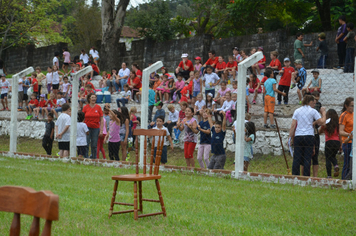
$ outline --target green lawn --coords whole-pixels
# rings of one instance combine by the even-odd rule
[[[157,216],[145,218],[134,221],[132,214],[116,215],[108,219],[109,206],[113,187],[112,175],[131,173],[135,170],[67,164],[55,161],[49,161],[23,160],[4,157],[0,157],[0,185],[16,185],[32,187],[37,190],[50,190],[60,196],[60,221],[53,223],[53,235],[354,235],[356,228],[354,221],[356,209],[356,196],[354,192],[340,189],[325,189],[244,181],[206,176],[172,173],[162,173],[161,187],[167,211],[167,217]],[[120,201],[133,202],[133,185],[126,183],[120,183],[118,192],[121,197]],[[12,214],[0,212],[0,235],[6,235],[11,224]],[[148,198],[157,198],[153,183],[143,183],[143,197]],[[160,210],[159,204],[144,202],[144,213]],[[29,229],[31,222],[31,218],[23,215],[22,222],[24,229]]]

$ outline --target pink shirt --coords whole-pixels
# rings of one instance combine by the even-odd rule
[[[330,141],[328,140],[333,140],[337,141],[341,140],[339,138],[339,132],[337,132],[337,127],[332,135],[331,135],[327,133],[326,128],[325,131],[325,142]]]
[[[120,126],[115,123],[117,122],[111,121],[110,120],[109,130],[110,128],[109,133],[109,142],[118,142],[122,141],[120,139]]]
[[[224,97],[227,92],[231,92],[232,91],[228,88],[227,88],[224,90],[220,89],[218,92],[222,98],[223,97]]]
[[[176,85],[176,89],[179,90],[179,89],[183,89],[185,85],[185,82],[182,80],[181,82],[177,81],[175,85]]]
[[[70,53],[68,51],[64,51],[63,53],[64,59],[64,63],[69,63],[70,61]]]

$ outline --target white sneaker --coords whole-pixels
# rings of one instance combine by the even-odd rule
[[[135,103],[140,103],[139,100],[134,100],[137,102]]]

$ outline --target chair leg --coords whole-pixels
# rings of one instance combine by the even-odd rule
[[[113,194],[112,196],[110,208],[109,213],[109,218],[112,216],[114,204],[117,191],[118,183],[118,182],[116,179],[114,186]]]
[[[139,181],[139,210],[142,214],[143,210],[142,197],[142,181]]]
[[[166,212],[163,199],[162,194],[160,188],[159,181],[157,180],[155,180],[156,186],[158,193],[161,206],[162,210],[164,216],[166,217]]]
[[[137,220],[138,220],[138,209],[137,194],[137,181],[134,181],[134,219]]]

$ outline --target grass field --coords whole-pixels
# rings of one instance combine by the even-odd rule
[[[280,156],[266,155],[255,155],[254,159],[250,162],[249,171],[252,172],[266,173],[279,174],[287,174],[285,160],[284,162],[284,157]],[[18,138],[17,151],[22,152],[42,154],[46,154],[45,150],[42,147],[42,140],[22,137]],[[179,148],[175,148],[174,151],[168,151],[168,165],[187,166],[184,158],[184,151]],[[318,177],[327,177],[325,165],[325,156],[319,153],[319,170]],[[227,158],[225,166],[225,169],[231,170],[235,170],[234,161],[234,153],[230,152],[227,152]],[[0,136],[0,151],[9,151],[9,136]],[[58,144],[54,142],[53,148],[53,152],[54,156],[58,151]],[[343,162],[343,158],[338,155],[338,163],[342,168]],[[288,159],[289,167],[292,168],[292,158],[289,154]],[[131,161],[133,161],[135,153],[131,152]],[[195,160],[195,166],[199,168],[199,164],[197,160]],[[104,144],[104,148],[107,152],[107,144]],[[195,151],[194,158],[197,154]]]
[[[31,187],[37,190],[50,190],[60,196],[60,220],[53,224],[53,235],[353,235],[356,230],[354,219],[356,208],[356,196],[354,192],[340,189],[326,189],[243,181],[213,177],[173,173],[162,173],[161,187],[167,211],[167,217],[158,216],[141,219],[137,222],[133,220],[133,214],[115,215],[108,220],[108,212],[113,186],[112,175],[133,173],[134,170],[67,164],[59,162],[14,159],[0,156],[0,185],[14,185]],[[118,191],[120,201],[133,202],[133,185],[128,183],[120,183]],[[13,215],[9,213],[0,212],[0,235],[7,235]],[[157,198],[153,183],[143,183],[143,197],[148,198]],[[156,203],[144,203],[144,213],[158,211],[161,207]],[[30,226],[32,219],[27,216],[22,216],[23,234]]]

